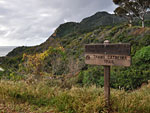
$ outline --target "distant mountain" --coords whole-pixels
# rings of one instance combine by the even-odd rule
[[[100,26],[105,26],[119,24],[125,21],[125,19],[120,17],[113,14],[110,14],[106,12],[97,12],[97,13],[91,16],[84,19],[79,23],[71,22],[69,22],[62,24],[59,26],[51,37],[55,37],[54,38],[58,37],[62,37],[69,34],[73,33],[77,33],[88,32],[95,29],[96,28]]]
[[[73,22],[68,22],[60,25],[50,37],[45,42],[40,45],[32,47],[27,47],[21,46],[23,47],[16,48],[7,55],[8,56],[14,56],[22,54],[25,52],[30,53],[32,50],[32,53],[40,52],[45,50],[50,46],[55,46],[57,42],[57,41],[53,39],[58,38],[60,38],[69,35],[73,34],[77,34],[91,31],[97,28],[97,27],[104,26],[112,26],[118,24],[119,24],[125,21],[126,20],[122,18],[113,14],[110,14],[106,12],[97,12],[97,13],[91,16],[84,19],[79,23]]]
[[[107,26],[116,26],[117,24],[121,24],[127,21],[122,17],[120,17],[114,14],[110,14],[106,12],[98,12],[93,15],[89,17],[85,18],[80,22],[79,23],[73,22],[68,22],[60,25],[50,37],[43,43],[37,46],[31,47],[22,47],[16,48],[7,55],[8,56],[15,56],[23,54],[25,52],[30,54],[30,53],[32,54],[44,51],[44,50],[48,49],[49,46],[58,46],[56,45],[61,43],[63,42],[59,42],[59,38],[68,37],[66,38],[76,36],[83,34],[87,32],[92,32],[93,30]],[[150,18],[150,14],[149,12],[146,16],[146,20],[149,20]],[[137,23],[135,24],[140,24],[137,20]],[[66,40],[65,38],[64,40]]]
[[[91,16],[84,19],[80,22],[80,26],[82,30],[88,30],[95,29],[97,27],[102,26],[106,26],[110,25],[119,24],[125,21],[125,19],[120,17],[113,14],[110,14],[106,12],[97,12],[97,13]]]

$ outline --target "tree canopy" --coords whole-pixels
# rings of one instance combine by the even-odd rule
[[[131,25],[135,18],[136,18],[140,19],[142,22],[142,27],[145,27],[144,22],[146,13],[150,10],[150,0],[113,0],[113,2],[117,5],[119,6],[115,9],[114,13],[115,11],[115,15],[116,14],[120,16],[124,16],[127,20],[128,18],[128,21]]]

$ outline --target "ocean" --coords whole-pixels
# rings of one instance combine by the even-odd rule
[[[3,56],[5,56],[11,51],[15,48],[17,47],[15,46],[0,46],[0,57]]]

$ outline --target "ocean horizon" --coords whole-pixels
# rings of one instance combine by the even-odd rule
[[[0,57],[5,56],[15,48],[18,46],[0,46]]]

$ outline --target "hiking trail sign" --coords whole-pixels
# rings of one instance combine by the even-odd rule
[[[116,66],[127,66],[127,67],[131,65],[131,58],[130,54],[131,48],[130,44],[126,43],[120,43],[118,44],[89,44],[85,45],[85,63],[88,64],[99,65]]]
[[[108,107],[108,111],[109,113],[110,105],[110,66],[125,66],[127,67],[131,65],[131,55],[130,57],[131,49],[131,45],[128,43],[116,43],[118,44],[109,43],[109,40],[105,40],[103,44],[86,44],[85,47],[85,62],[86,64],[95,65],[103,65],[104,67],[104,93],[106,101],[106,106]]]

